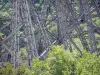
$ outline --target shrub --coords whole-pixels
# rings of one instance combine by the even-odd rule
[[[83,53],[82,57],[80,57],[80,53],[76,50],[73,50],[72,54],[71,52],[68,51],[70,50],[65,51],[63,47],[64,46],[53,46],[51,51],[48,57],[43,61],[36,59],[33,60],[32,72],[33,71],[34,71],[35,75],[48,75],[46,74],[51,75],[100,75],[100,69],[99,71],[100,67],[99,68],[100,64],[100,57],[97,56],[96,53],[91,54],[87,52],[85,51],[87,50],[83,50],[82,53]]]
[[[15,73],[13,67],[12,68],[11,64],[7,63],[4,63],[4,68],[0,68],[0,75],[15,75]]]
[[[82,52],[83,54],[81,58],[80,55],[78,51],[77,50],[73,50],[73,52],[67,51],[69,50],[65,51],[63,47],[64,46],[53,46],[48,56],[45,60],[41,61],[43,60],[39,60],[36,58],[34,58],[32,63],[33,63],[31,67],[32,68],[27,68],[24,66],[23,65],[18,67],[19,68],[15,69],[9,64],[8,65],[7,63],[5,68],[1,68],[0,71],[0,75],[100,75],[100,56],[97,56],[96,53],[91,54],[87,52],[84,49]]]

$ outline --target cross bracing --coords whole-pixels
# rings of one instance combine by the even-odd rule
[[[0,29],[1,32],[9,27],[10,32],[8,36],[7,36],[2,40],[1,38],[0,47],[0,51],[2,55],[0,55],[0,57],[4,57],[2,56],[3,54],[7,55],[7,53],[9,57],[11,56],[10,60],[9,60],[15,67],[18,63],[18,65],[22,63],[17,54],[23,46],[24,47],[27,49],[28,56],[27,57],[28,65],[30,66],[34,57],[36,57],[40,59],[45,59],[49,53],[49,51],[52,45],[64,45],[65,50],[70,49],[71,49],[72,46],[78,50],[81,54],[82,56],[82,50],[79,45],[75,42],[75,38],[79,39],[84,50],[86,50],[89,52],[95,52],[99,50],[98,44],[97,43],[99,39],[100,41],[100,36],[98,37],[96,36],[97,34],[100,35],[100,26],[95,23],[97,22],[93,21],[93,18],[100,18],[100,1],[98,0],[40,0],[39,6],[35,5],[39,3],[34,2],[34,0],[13,0],[12,3],[12,17],[9,21],[9,24],[2,26]],[[51,31],[50,29],[55,27],[54,31]],[[2,6],[4,7],[6,3]],[[96,12],[96,14],[92,14],[95,12]]]

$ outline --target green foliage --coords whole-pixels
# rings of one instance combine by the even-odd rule
[[[100,58],[100,57],[97,57],[96,53],[92,54],[88,53],[85,51],[83,51],[83,55],[82,58],[78,58],[77,61],[77,65],[76,63],[77,68],[76,71],[78,75],[99,75],[100,74],[100,70],[98,69],[100,69],[99,65],[100,67],[100,60],[99,62]]]
[[[37,60],[39,59],[35,59],[33,60],[32,71],[33,71],[35,75],[48,75],[46,74],[51,75],[99,75],[100,73],[99,68],[100,70],[99,65],[100,67],[100,57],[97,57],[96,53],[92,54],[89,53],[84,50],[83,51],[83,56],[81,57],[79,57],[79,52],[75,50],[71,53],[72,52],[66,51],[65,52],[62,46],[54,46],[53,45],[52,50],[49,55],[48,58],[43,61]]]
[[[0,68],[0,75],[15,75],[13,67],[8,63],[6,63],[5,65],[4,63],[4,68]]]
[[[49,63],[46,62],[48,61],[43,60],[45,61],[41,61],[36,58],[33,60],[32,71],[34,74],[35,75],[46,75],[50,73],[48,73],[49,71]]]
[[[25,69],[26,71],[25,66],[22,65],[20,66],[16,69],[16,75],[24,75],[25,73]]]
[[[52,48],[52,52],[50,54],[48,59],[46,60],[50,62],[50,64],[51,70],[50,68],[51,71],[50,72],[54,75],[64,75],[62,74],[69,75],[74,74],[75,62],[75,61],[72,56],[72,55],[68,50],[67,52],[65,51],[64,50],[62,46],[56,46],[58,47],[54,46]]]
[[[98,17],[96,17],[94,18],[91,19],[96,23],[96,25],[100,26],[100,18]]]
[[[0,36],[3,36],[4,34],[0,32]]]
[[[23,65],[18,67],[17,69],[13,69],[13,67],[9,64],[8,63],[6,68],[1,68],[0,71],[0,75],[100,75],[100,57],[96,55],[96,53],[91,54],[87,52],[84,50],[83,49],[83,53],[82,57],[79,57],[80,54],[79,53],[77,50],[73,50],[72,54],[71,52],[67,50],[66,52],[63,47],[64,46],[53,46],[50,52],[48,57],[46,59],[42,61],[43,60],[39,60],[36,58],[34,58],[32,63],[33,63],[31,67],[32,68],[27,68],[24,66]]]

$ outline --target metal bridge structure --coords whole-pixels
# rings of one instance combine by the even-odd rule
[[[14,66],[22,64],[22,63],[19,56],[18,57],[18,53],[22,47],[26,48],[28,54],[27,56],[28,66],[31,66],[32,64],[32,60],[35,56],[36,57],[43,60],[44,59],[46,58],[52,45],[64,45],[65,50],[70,49],[70,51],[73,51],[72,46],[78,50],[82,56],[82,49],[78,46],[82,46],[84,50],[86,50],[91,53],[98,51],[99,51],[100,47],[99,49],[100,44],[96,43],[99,41],[100,41],[100,25],[96,23],[97,22],[92,19],[99,19],[100,22],[100,0],[40,0],[40,2],[39,7],[36,1],[38,0],[13,0],[12,3],[12,17],[10,21],[7,25],[3,25],[0,29],[0,33],[1,32],[9,27],[10,33],[4,38],[2,39],[0,36],[0,59],[2,59],[1,61],[3,62],[4,57],[7,56],[6,62],[7,61],[11,62]],[[81,44],[82,45],[78,45],[75,41],[76,38],[80,40]],[[50,28],[55,27],[56,30],[52,32],[50,29]]]

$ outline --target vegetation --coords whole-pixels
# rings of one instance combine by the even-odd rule
[[[100,75],[100,0],[0,0],[0,75]]]
[[[86,50],[81,51],[83,52],[82,58],[81,56],[80,58],[80,53],[76,51],[78,50],[73,50],[73,52],[68,51],[70,50],[65,51],[67,50],[64,50],[63,46],[53,46],[48,57],[43,61],[41,60],[39,60],[36,58],[35,57],[32,63],[33,65],[29,68],[28,68],[24,66],[23,65],[18,67],[19,68],[14,69],[11,65],[7,63],[4,67],[5,68],[1,68],[0,71],[0,75],[99,75],[100,73],[100,63],[99,59],[100,61],[100,56],[97,56],[96,53],[91,54],[87,52],[86,51]]]

